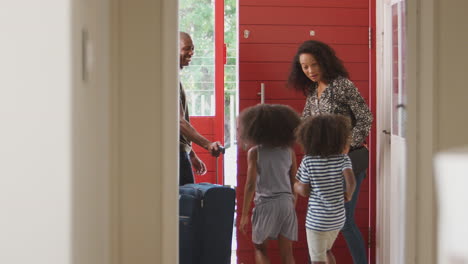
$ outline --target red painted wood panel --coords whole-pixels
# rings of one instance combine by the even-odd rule
[[[376,162],[376,118],[374,119],[369,138],[370,162],[368,172],[368,183],[370,195],[370,218],[369,216],[371,237],[370,238],[369,258],[373,263],[376,258],[376,234],[375,230],[376,224]],[[376,37],[371,37],[371,48],[369,49],[370,65],[370,96],[369,94],[370,102],[370,107],[375,117],[376,109],[376,48]],[[376,22],[376,0],[370,0],[369,3],[370,16],[369,20],[371,25],[371,36],[377,36],[375,28]]]
[[[242,0],[240,2],[242,6],[252,5],[257,6],[293,6],[298,7],[296,6],[315,7],[342,7],[363,8],[368,8],[368,0],[313,0],[315,1],[307,0],[286,0],[288,1],[282,0]]]
[[[361,186],[361,191],[370,191],[370,177],[367,175],[363,182]]]
[[[252,252],[253,248],[249,249],[238,250],[237,252],[238,262],[236,263],[242,263],[246,264],[255,263],[254,260]],[[307,252],[308,252],[306,248],[297,248],[296,244],[293,244],[294,248],[294,252],[296,263],[308,263],[307,260]],[[270,259],[275,259],[275,260],[279,261],[280,257],[279,256],[279,251],[276,249],[272,249],[270,250],[269,251],[269,255]]]
[[[298,47],[298,44],[244,44],[245,51],[240,54],[240,62],[285,62],[290,63],[294,57]],[[346,63],[359,62],[364,63],[368,62],[368,45],[332,45],[339,57]]]
[[[213,135],[214,133],[214,121],[213,117],[190,117],[190,121],[191,125],[195,127],[198,132],[203,135]]]
[[[215,172],[216,166],[216,162],[215,164],[216,158],[212,156],[207,152],[205,150],[205,152],[197,154],[202,161],[204,161],[204,162],[207,167],[207,171],[210,172]]]
[[[277,99],[288,99],[305,100],[305,97],[303,93],[299,91],[288,89],[286,86],[286,81],[245,81],[241,81],[238,87],[241,87],[242,91],[239,95],[240,100],[254,100],[259,103],[260,97],[259,93],[260,91],[260,87],[262,82],[265,84],[265,100],[268,102],[273,102]],[[369,88],[368,90],[369,82],[367,81],[353,81],[353,82],[360,92],[369,105]]]
[[[204,175],[199,175],[194,173],[196,183],[205,182],[216,183],[216,159],[209,154],[208,151],[197,145],[193,143],[193,149],[197,155],[205,164],[207,168],[207,173]],[[216,121],[214,117],[207,117],[209,116],[200,117],[191,117],[190,120],[193,127],[202,135],[211,141],[221,141],[222,137],[216,135],[215,126]],[[218,164],[219,168],[222,167]],[[220,171],[221,174],[221,168]]]
[[[303,93],[298,91],[293,90],[286,87],[286,81],[259,81],[255,80],[256,81],[240,81],[239,86],[242,91],[239,95],[240,100],[250,99],[260,101],[260,95],[259,95],[261,84],[263,82],[265,85],[265,100],[280,99],[298,99],[302,100],[305,98]]]
[[[308,39],[317,39],[330,44],[344,62],[350,74],[351,79],[367,102],[371,105],[376,101],[370,86],[374,82],[370,75],[371,69],[369,63],[375,51],[369,51],[368,41],[369,13],[369,6],[372,1],[364,0],[256,0],[239,0],[240,8],[239,12],[240,20],[239,38],[240,46],[239,54],[240,58],[239,79],[240,77],[239,106],[240,110],[260,103],[259,91],[261,82],[265,84],[265,95],[266,103],[276,103],[290,105],[298,112],[302,112],[306,97],[300,92],[294,91],[286,88],[286,81],[291,65],[291,61],[299,44]],[[370,188],[373,171],[371,176],[366,178],[362,185],[356,212],[356,221],[366,241],[371,209],[369,207],[373,192]],[[294,243],[296,263],[307,263],[307,245],[305,241],[305,229],[304,224],[307,207],[307,199],[300,198],[296,206],[299,224],[299,242]],[[238,212],[242,211],[243,192],[246,176],[246,156],[244,151],[240,151],[238,158],[238,186],[237,190],[238,206]],[[248,264],[253,263],[253,252],[250,237],[238,239],[238,263]],[[340,235],[333,250],[338,263],[353,263],[344,240]],[[277,245],[272,242],[270,256],[278,256]],[[296,149],[298,164],[302,157],[301,149]],[[248,39],[244,37],[245,29],[249,31]],[[272,263],[279,263],[275,258]],[[309,34],[312,29],[315,35]],[[371,258],[370,263],[375,262]]]
[[[368,9],[342,8],[327,8],[301,7],[251,6],[241,6],[239,13],[240,20],[239,21],[240,26],[249,24],[254,25],[313,25],[336,26],[343,26],[344,22],[348,26],[368,26]]]
[[[271,25],[249,25],[240,25],[239,32],[239,40],[241,44],[248,43],[254,43],[299,44],[308,39],[314,39],[321,40],[330,44],[368,45],[368,27],[358,26],[325,26],[317,25],[295,26]],[[244,30],[249,30],[250,34],[248,38],[243,38]],[[315,32],[315,36],[311,38],[310,33],[311,29]]]
[[[286,79],[291,67],[291,63],[281,62],[241,62],[242,67],[239,68],[240,81],[253,80],[267,80],[286,81]],[[356,63],[352,62],[348,63],[344,62],[345,66],[348,70],[352,80],[357,81],[368,80],[368,67],[369,67],[367,63]]]
[[[224,132],[225,126],[224,117],[224,104],[225,100],[224,95],[224,82],[225,78],[224,73],[224,7],[224,0],[214,0],[215,16],[215,96],[216,108],[215,121],[216,125],[214,129],[219,142],[224,146]],[[220,171],[214,183],[224,184],[224,176],[222,171]],[[217,159],[217,164],[220,169],[224,166],[223,158]]]
[[[290,106],[299,113],[303,110],[305,102],[304,100],[276,100],[273,102],[266,100],[265,103],[269,103],[280,104],[288,105]],[[259,103],[258,101],[254,100],[241,100],[239,104],[240,109],[244,109],[247,107],[253,106]]]

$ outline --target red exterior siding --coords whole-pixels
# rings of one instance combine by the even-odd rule
[[[195,183],[205,182],[216,183],[216,159],[209,154],[206,150],[195,144],[193,144],[193,149],[199,157],[205,164],[207,168],[207,173],[204,175],[199,175],[195,174]],[[214,115],[213,117],[191,117],[191,124],[196,128],[199,133],[211,141],[219,141],[222,137],[215,134],[215,123],[216,121]]]
[[[291,62],[299,44],[308,39],[316,39],[331,44],[349,71],[351,78],[375,114],[375,71],[374,50],[369,50],[368,28],[376,22],[370,18],[370,0],[287,0],[239,0],[239,36],[240,48],[239,87],[240,111],[260,102],[259,92],[261,83],[265,83],[265,102],[289,105],[301,113],[306,99],[302,93],[288,90],[285,85]],[[356,212],[356,220],[367,244],[369,226],[375,226],[375,166],[370,167],[370,176],[363,182]],[[301,198],[297,205],[299,225],[299,241],[294,244],[296,263],[307,263],[307,247],[304,225],[307,201]],[[243,192],[246,175],[246,153],[239,148],[238,165],[237,209],[239,214],[242,210]],[[238,263],[254,263],[251,239],[238,232]],[[333,250],[338,263],[353,263],[345,242],[340,234]],[[279,263],[279,253],[277,244],[272,242],[270,248],[273,263]],[[375,164],[374,129],[370,137],[371,153],[371,163]],[[298,164],[303,154],[297,149]],[[244,29],[250,32],[248,38],[244,38]],[[370,264],[374,262],[374,256],[372,252]],[[309,36],[312,29],[316,35]]]

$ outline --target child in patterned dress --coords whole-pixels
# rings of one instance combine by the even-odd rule
[[[275,105],[261,104],[247,109],[240,113],[238,131],[239,143],[251,146],[248,152],[247,162],[248,162],[247,176],[244,193],[244,198],[241,218],[239,226],[240,231],[246,234],[246,226],[249,220],[249,215],[252,199],[255,205],[251,218],[252,224],[252,239],[255,249],[255,263],[270,263],[267,252],[268,241],[272,239],[278,240],[279,247],[282,263],[289,264],[295,264],[291,242],[297,240],[297,218],[295,210],[295,198],[293,190],[297,168],[295,153],[292,148],[295,141],[295,130],[300,123],[299,115],[290,107],[282,105]]]

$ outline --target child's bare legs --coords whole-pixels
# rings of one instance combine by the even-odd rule
[[[270,264],[269,257],[268,259],[267,250],[268,242],[267,240],[260,244],[254,244],[255,250],[255,260],[256,264]]]
[[[292,247],[292,241],[288,239],[281,235],[280,234],[278,240],[280,253],[282,261],[283,264],[295,264]]]
[[[336,264],[336,261],[334,256],[331,250],[327,250],[327,264]]]
[[[307,229],[306,232],[307,239],[309,251],[309,255],[312,260],[311,264],[336,264],[336,261],[332,252],[331,248],[340,230],[327,231],[323,232],[319,231],[315,231]]]
[[[327,250],[327,262],[319,261],[313,261],[310,263],[315,264],[336,264],[336,261],[334,256],[331,250]]]

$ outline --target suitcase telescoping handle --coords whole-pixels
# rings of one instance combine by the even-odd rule
[[[216,180],[215,183],[218,184],[218,177],[219,173],[218,169],[219,165],[218,163],[218,159],[220,155],[219,154],[216,158],[216,177],[215,175]],[[218,146],[218,148],[220,151],[220,153],[224,155],[225,153],[225,147],[223,146]],[[223,171],[223,183],[224,181],[224,169]]]

